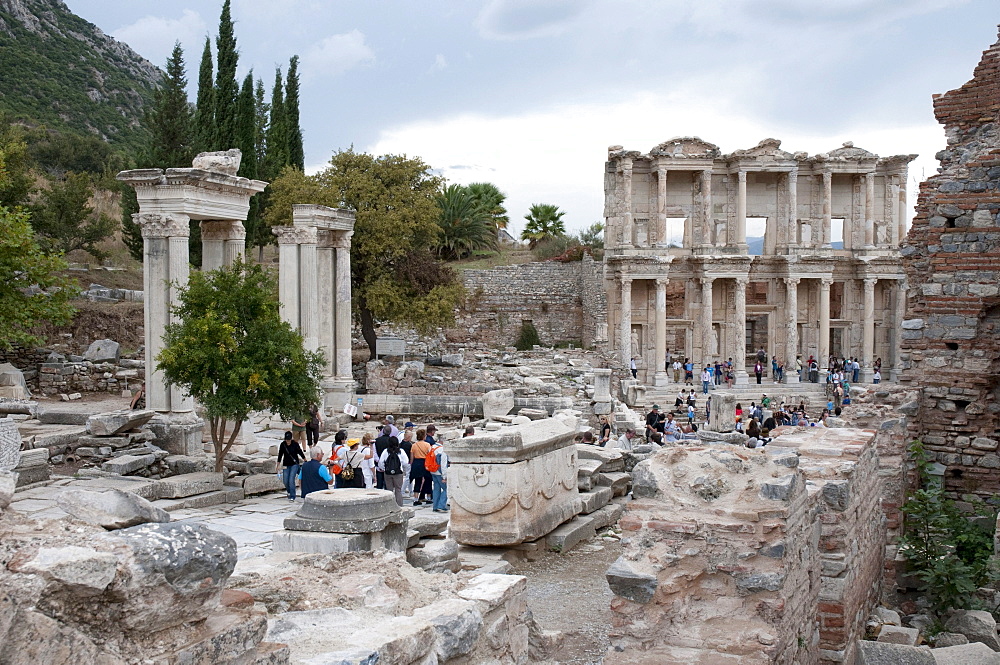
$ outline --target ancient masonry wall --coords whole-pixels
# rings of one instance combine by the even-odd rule
[[[22,371],[30,391],[46,395],[80,392],[105,392],[117,394],[126,389],[134,391],[140,389],[145,377],[145,363],[143,359],[123,358],[116,363],[107,362],[95,363],[83,360],[81,356],[70,356],[58,362],[49,362],[53,352],[47,349],[28,349],[16,347],[10,351],[0,352],[0,363],[9,362]]]
[[[470,336],[480,342],[508,345],[513,344],[520,335],[522,321],[530,320],[537,330],[543,344],[550,345],[565,343],[588,346],[594,343],[598,321],[603,322],[606,310],[601,282],[602,266],[588,257],[581,261],[562,263],[553,261],[504,266],[483,270],[466,270],[461,273],[468,295],[469,309],[461,319],[460,325],[468,330]]]
[[[765,453],[722,445],[670,449],[640,464],[633,470],[634,496],[619,524],[626,538],[622,557],[607,573],[615,597],[610,665],[629,663],[744,665],[769,663],[810,665],[854,662],[855,641],[863,634],[866,617],[880,599],[885,535],[879,497],[881,491],[874,430],[849,429],[796,430],[783,427]]]
[[[1000,186],[1000,40],[985,52],[970,82],[934,99],[935,116],[945,127],[948,144],[938,155],[942,171],[921,184],[916,215],[902,250],[909,287],[907,309],[902,332],[903,383],[924,387],[918,408],[910,421],[910,435],[920,439],[946,469],[945,486],[956,496],[968,495],[991,496],[1000,490],[1000,457],[997,453],[1000,406],[997,397],[1000,360]]]

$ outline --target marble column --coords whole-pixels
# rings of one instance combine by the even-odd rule
[[[335,248],[335,289],[336,309],[335,313],[336,369],[335,380],[342,386],[348,386],[353,394],[354,384],[352,369],[351,317],[352,294],[350,249],[353,232],[338,233]]]
[[[896,221],[898,228],[899,245],[906,239],[906,224],[908,215],[907,196],[907,181],[906,183],[907,174],[904,172],[899,175],[899,181],[898,196],[899,198],[897,210],[898,217]]]
[[[333,245],[334,232],[326,230],[318,232],[317,259],[318,333],[319,349],[324,355],[325,364],[323,374],[327,379],[335,376],[336,364],[336,346],[334,322],[335,318],[335,283],[334,279],[335,249]]]
[[[701,173],[701,188],[702,202],[701,211],[702,225],[701,234],[698,244],[704,247],[710,246],[712,241],[713,227],[712,182],[712,169],[704,169]]]
[[[164,345],[161,335],[168,321],[176,320],[169,310],[175,301],[177,287],[186,286],[189,275],[189,262],[188,239],[190,231],[188,216],[183,214],[139,213],[132,217],[139,224],[144,241],[144,310],[146,381],[146,395],[147,407],[161,413],[191,411],[193,405],[190,397],[186,397],[166,382],[162,372],[157,367],[155,358],[161,351]]]
[[[798,376],[795,370],[795,359],[798,352],[798,286],[801,278],[795,277],[787,277],[783,279],[786,287],[786,299],[785,303],[786,317],[786,348],[784,356],[784,362],[786,370],[784,374],[784,382],[788,384],[798,383]]]
[[[666,288],[669,280],[665,278],[657,278],[656,283],[655,306],[655,353],[654,360],[655,364],[654,385],[659,386],[665,386],[669,383],[665,365],[666,353]]]
[[[233,265],[238,259],[244,256],[246,248],[246,231],[244,225],[241,221],[233,221],[230,225],[229,234],[224,243],[224,264],[228,266]]]
[[[623,205],[622,218],[623,222],[622,233],[622,246],[628,248],[634,247],[634,240],[632,192],[632,163],[631,159],[622,159],[621,163],[623,187]]]
[[[290,226],[277,226],[272,228],[272,233],[277,236],[279,260],[279,296],[281,317],[295,329],[299,329],[299,299],[300,295],[299,274],[299,240],[304,236],[305,232],[303,228]]]
[[[736,221],[737,227],[736,240],[737,246],[745,251],[747,247],[746,236],[747,196],[747,172],[743,170],[738,170],[737,208],[737,217]]]
[[[886,377],[883,369],[883,379],[887,378],[894,382],[898,382],[900,373],[903,369],[901,359],[902,323],[905,319],[906,313],[907,284],[905,280],[900,279],[896,281],[895,302],[895,310],[893,318],[893,355],[891,368],[888,377]]]
[[[658,246],[663,247],[667,247],[667,229],[665,207],[666,207],[667,177],[668,172],[665,166],[657,166],[657,211],[656,215],[657,227]]]
[[[833,279],[829,278],[821,278],[820,282],[819,315],[819,339],[818,362],[820,369],[821,382],[823,382],[828,372],[829,359],[830,355],[830,293]]]
[[[733,356],[736,369],[735,374],[735,384],[740,385],[745,385],[749,383],[749,378],[746,369],[746,288],[749,282],[748,277],[737,277],[735,281],[735,306],[734,316],[735,340]]]
[[[899,199],[898,201],[899,178],[898,174],[886,175],[885,198],[889,205],[889,216],[886,222],[889,240],[890,245],[894,248],[899,246],[900,242],[899,229],[897,221],[899,217],[898,211]]]
[[[623,277],[621,280],[621,296],[619,342],[619,347],[622,360],[626,369],[630,367],[631,351],[631,293],[632,279]]]
[[[202,270],[209,271],[233,264],[244,253],[246,233],[243,223],[237,220],[206,220],[200,222],[202,246]]]
[[[714,331],[713,330],[713,314],[714,310],[713,297],[713,291],[714,277],[704,277],[701,279],[702,293],[702,305],[701,314],[702,328],[701,333],[703,354],[702,355],[702,366],[710,363],[715,360],[715,355],[717,351],[713,344]]]
[[[869,249],[874,247],[874,227],[875,203],[874,172],[869,172],[864,174],[865,186],[865,203],[864,226],[864,248]]]
[[[860,379],[864,383],[871,383],[874,346],[874,315],[875,299],[874,294],[877,278],[867,276],[864,280],[862,345],[862,354],[861,363],[862,367]]]
[[[299,328],[302,335],[304,348],[310,351],[315,351],[319,348],[318,273],[317,234],[314,230],[311,238],[312,242],[306,242],[299,245]]]
[[[787,231],[788,245],[792,247],[799,245],[798,233],[797,212],[797,185],[798,169],[793,169],[787,174],[788,204]],[[808,238],[803,244],[808,245]]]
[[[822,213],[823,217],[822,240],[822,249],[831,249],[832,221],[832,172],[825,169],[822,173]]]

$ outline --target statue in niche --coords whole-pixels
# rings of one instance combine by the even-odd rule
[[[710,331],[710,344],[709,353],[713,355],[718,355],[719,351],[718,333],[714,325],[712,325]]]
[[[633,329],[631,333],[631,357],[637,357],[640,355],[640,351],[639,336],[637,331]]]

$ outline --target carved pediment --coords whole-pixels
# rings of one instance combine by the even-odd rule
[[[796,157],[793,154],[780,149],[781,141],[773,138],[767,138],[759,142],[757,146],[747,149],[736,150],[727,157],[732,158],[748,158],[753,159],[768,158],[775,161],[792,160]]]
[[[840,162],[861,161],[868,161],[878,159],[878,155],[861,148],[854,146],[853,142],[847,141],[841,147],[815,156],[816,161],[836,161]]]
[[[678,158],[702,158],[715,159],[721,154],[718,146],[707,142],[697,137],[676,137],[655,146],[648,152],[651,157],[660,156]]]

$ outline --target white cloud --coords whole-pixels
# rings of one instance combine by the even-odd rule
[[[375,53],[365,40],[365,35],[356,29],[346,33],[333,35],[325,38],[313,46],[303,58],[302,67],[304,75],[319,77],[330,77],[337,76],[359,66],[372,64],[375,60]]]
[[[431,73],[442,71],[448,67],[448,63],[446,57],[442,54],[438,52],[435,57],[434,61],[429,70],[430,74]]]
[[[176,41],[180,41],[185,50],[185,56],[188,72],[192,71],[192,62],[196,70],[202,47],[204,38],[208,33],[208,27],[198,12],[186,8],[179,19],[157,16],[146,16],[129,25],[120,28],[111,33],[114,38],[127,44],[157,66],[164,67]]]
[[[584,10],[589,3],[582,0],[490,0],[479,13],[474,23],[481,37],[488,39],[507,41],[559,35],[565,31],[576,17]]]
[[[919,160],[911,164],[911,206],[915,199],[914,177],[935,172],[933,154],[943,143],[940,130],[933,123],[913,126],[870,127],[858,126],[836,133],[824,133],[820,130],[788,131],[748,116],[745,109],[731,110],[716,99],[683,92],[637,94],[613,102],[557,106],[521,115],[497,116],[470,114],[411,123],[388,129],[367,150],[375,154],[402,153],[420,157],[450,181],[463,184],[484,180],[493,182],[508,195],[506,206],[518,231],[531,203],[553,203],[566,211],[567,230],[577,231],[603,219],[603,165],[609,144],[645,152],[655,145],[674,136],[695,135],[720,146],[724,152],[751,147],[765,137],[780,138],[788,151],[826,152],[848,141],[882,155],[921,153]]]

